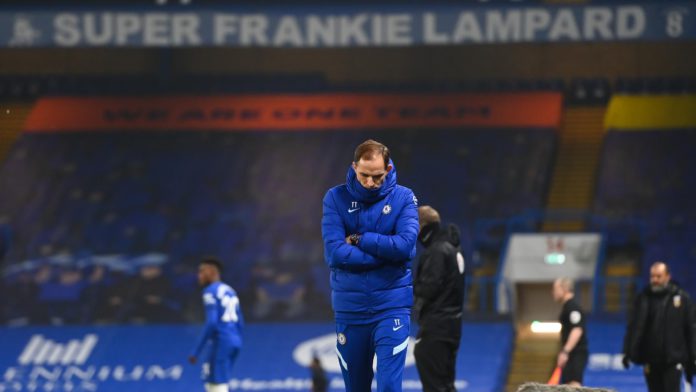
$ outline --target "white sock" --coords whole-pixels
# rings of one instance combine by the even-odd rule
[[[228,392],[228,385],[226,384],[218,384],[206,383],[205,386],[206,392]]]

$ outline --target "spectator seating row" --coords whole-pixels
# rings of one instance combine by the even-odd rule
[[[480,218],[504,218],[543,206],[557,137],[553,130],[525,129],[454,129],[408,130],[400,131],[351,130],[335,132],[153,132],[145,134],[120,133],[24,134],[14,146],[0,172],[0,218],[10,227],[12,239],[4,261],[7,266],[28,263],[49,264],[57,256],[77,262],[115,254],[128,261],[152,253],[163,255],[162,272],[193,291],[196,262],[203,255],[219,255],[228,266],[225,279],[252,299],[294,295],[306,301],[322,298],[321,306],[328,307],[328,272],[324,266],[320,227],[322,197],[329,187],[344,182],[355,145],[368,138],[376,138],[391,147],[400,183],[413,188],[421,203],[435,205],[446,219],[462,226],[465,252],[471,255],[473,222]],[[73,282],[76,275],[65,277],[61,269],[47,282]],[[92,273],[83,271],[80,278],[84,280]],[[130,274],[137,276],[141,269],[131,269]],[[270,315],[268,309],[258,315]],[[307,289],[319,292],[312,296]]]
[[[607,220],[610,240],[615,239],[617,243],[631,241],[643,247],[642,275],[647,279],[650,264],[657,260],[664,260],[672,266],[675,277],[692,292],[696,294],[696,248],[693,244],[696,237],[696,208],[693,201],[696,197],[696,156],[693,152],[696,141],[696,129],[660,130],[634,132],[618,131],[609,131],[605,138],[593,209],[596,214],[604,216]]]

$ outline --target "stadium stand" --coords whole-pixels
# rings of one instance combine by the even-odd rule
[[[14,240],[5,257],[7,285],[21,291],[25,270],[42,271],[33,289],[38,294],[27,297],[47,306],[53,299],[69,301],[98,291],[106,305],[83,300],[84,310],[62,318],[62,322],[82,322],[99,318],[95,308],[118,307],[114,321],[137,321],[138,313],[131,299],[139,296],[122,287],[132,287],[150,275],[168,277],[167,282],[159,285],[158,294],[164,298],[157,320],[176,321],[176,312],[192,319],[198,310],[188,297],[195,286],[193,271],[197,258],[208,253],[222,256],[231,268],[226,279],[248,297],[286,298],[288,293],[306,298],[328,298],[327,273],[322,261],[322,250],[316,210],[326,189],[343,181],[354,144],[369,137],[380,139],[392,148],[401,182],[412,186],[423,202],[440,206],[441,212],[463,227],[466,251],[472,255],[471,231],[477,218],[504,218],[543,205],[556,138],[553,129],[514,129],[482,130],[440,129],[427,131],[409,130],[396,134],[389,131],[213,133],[192,132],[132,134],[120,133],[24,134],[12,148],[0,172],[0,217],[8,222]],[[460,185],[445,193],[437,186],[455,181]],[[319,307],[289,310],[288,316],[295,316]],[[303,292],[299,288],[318,290],[320,295]],[[19,312],[8,304],[7,315]],[[60,314],[60,305],[50,307]],[[259,318],[270,313],[259,310]]]
[[[317,73],[295,74],[283,74],[206,75],[97,75],[93,76],[73,75],[30,76],[22,75],[0,75],[0,98],[23,99],[33,99],[44,96],[57,95],[87,95],[106,94],[110,95],[149,94],[201,93],[208,94],[219,92],[261,92],[306,91],[310,92],[323,91],[440,91],[476,91],[480,92],[503,91],[562,91],[565,87],[564,81],[556,79],[496,79],[440,83],[428,82],[419,83],[415,82],[402,83],[388,82],[379,83],[354,81],[329,83],[323,74]]]
[[[642,246],[642,261],[639,274],[647,280],[649,265],[654,261],[662,259],[670,263],[674,276],[690,293],[696,293],[695,278],[693,265],[696,261],[696,250],[693,245],[696,235],[696,228],[693,223],[696,219],[696,211],[692,204],[696,191],[696,185],[692,174],[696,168],[696,161],[691,150],[696,141],[696,130],[660,130],[635,132],[611,131],[606,135],[594,206],[595,212],[609,218],[609,243],[627,246]]]
[[[687,28],[692,6],[681,0],[666,0],[655,13],[652,2],[607,0],[304,0],[292,2],[269,0],[89,0],[5,0],[6,49],[0,65],[0,300],[0,390],[190,391],[200,389],[199,369],[185,364],[203,314],[195,271],[200,257],[214,254],[226,261],[224,279],[239,291],[247,324],[243,347],[230,381],[231,390],[310,390],[307,363],[315,355],[322,357],[333,390],[344,390],[335,352],[336,336],[331,314],[328,272],[323,260],[319,222],[321,197],[328,187],[343,182],[354,145],[368,137],[383,141],[392,148],[401,183],[413,188],[421,204],[431,204],[462,229],[467,270],[467,310],[457,364],[456,389],[474,392],[516,390],[523,381],[546,381],[558,351],[556,336],[526,342],[520,334],[524,312],[497,313],[496,300],[507,293],[496,290],[506,242],[512,233],[597,232],[603,237],[594,279],[578,281],[578,297],[589,304],[590,361],[585,380],[588,385],[626,392],[645,390],[641,368],[621,369],[620,354],[626,312],[634,292],[647,283],[647,266],[658,258],[670,262],[675,279],[696,296],[696,215],[693,147],[696,143],[696,121],[687,128],[651,123],[632,133],[607,121],[616,95],[684,95],[696,93],[693,31]],[[361,127],[220,132],[207,129],[103,129],[20,131],[33,102],[50,97],[204,98],[209,95],[360,92],[403,93],[461,93],[552,92],[563,97],[558,129],[531,127],[410,127],[376,131]],[[136,14],[149,10],[154,19],[142,21],[153,36],[177,26],[159,25],[158,14],[171,12],[196,16],[211,12],[267,14],[270,22],[283,10],[319,10],[317,15],[403,13],[415,22],[409,31],[427,30],[447,38],[444,44],[380,47],[370,43],[331,47],[229,47],[217,37],[215,46],[133,45],[104,39],[123,26],[108,26],[109,13]],[[85,47],[67,47],[54,36],[61,20],[48,20],[55,10],[70,29],[90,13],[107,13],[107,19],[86,28],[86,35],[102,36]],[[456,14],[461,12],[456,28],[464,36],[478,29],[461,16],[474,16],[486,34],[500,37],[489,43],[477,39],[446,43]],[[423,390],[410,353],[404,371],[404,390]],[[425,13],[450,7],[453,11],[429,27]],[[376,19],[369,28],[397,35],[405,31]],[[550,24],[556,32],[568,30],[568,38],[543,39]],[[519,23],[496,29],[496,21],[516,21],[519,14],[525,27],[516,34]],[[201,17],[195,27],[206,34],[210,28]],[[356,23],[342,35],[362,33]],[[539,296],[535,306],[553,312]],[[659,110],[649,105],[626,113]]]
[[[605,122],[608,131],[605,137],[600,169],[598,175],[593,211],[606,220],[608,246],[617,250],[618,258],[627,260],[625,271],[616,280],[632,293],[647,283],[650,264],[662,259],[670,265],[674,280],[694,295],[696,271],[693,267],[696,251],[692,245],[695,237],[693,222],[696,215],[692,203],[696,190],[692,175],[696,162],[691,151],[696,139],[696,117],[693,110],[696,100],[692,94],[688,94],[689,80],[654,78],[643,80],[626,80],[622,82],[629,94],[615,95],[611,100]]]

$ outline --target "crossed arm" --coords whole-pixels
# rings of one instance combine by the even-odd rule
[[[373,269],[379,267],[385,261],[365,252],[355,246],[351,245],[346,242],[346,236],[347,236],[343,222],[337,210],[331,193],[327,193],[323,201],[322,234],[324,242],[325,258],[329,267],[356,271]]]
[[[390,262],[402,262],[411,259],[418,234],[419,228],[417,207],[415,202],[411,202],[412,194],[410,194],[409,198],[399,216],[396,225],[396,234],[392,235],[387,235],[378,233],[370,232],[363,233],[361,239],[358,244],[358,247],[365,252],[376,257],[384,259]]]
[[[418,224],[417,209],[415,203],[407,203],[398,219],[395,235],[387,235],[371,232],[363,233],[357,247],[346,242],[346,237],[353,233],[347,233],[340,215],[337,210],[331,193],[327,193],[323,202],[322,235],[323,235],[326,261],[330,267],[357,271],[374,269],[388,263],[408,261],[414,248],[418,232]]]

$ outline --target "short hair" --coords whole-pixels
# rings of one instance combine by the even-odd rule
[[[561,277],[556,280],[557,283],[567,292],[574,293],[575,288],[575,284],[574,280],[568,277]]]
[[[370,160],[377,155],[381,155],[384,161],[385,168],[387,168],[389,164],[390,156],[390,152],[387,146],[372,139],[369,139],[358,145],[354,152],[354,162],[357,163],[362,159]]]
[[[215,267],[220,274],[222,274],[223,270],[223,265],[222,261],[215,257],[210,257],[210,256],[202,259],[200,262],[201,265],[209,265]]]
[[[441,221],[439,213],[432,207],[428,205],[418,207],[418,211],[419,221],[421,224],[423,226]]]

